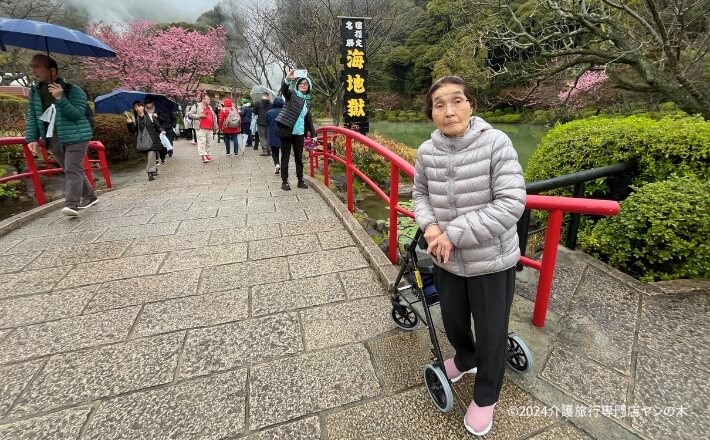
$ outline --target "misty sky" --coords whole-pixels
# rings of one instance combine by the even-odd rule
[[[91,21],[103,21],[108,23],[125,22],[140,18],[160,22],[175,22],[179,21],[194,22],[202,13],[212,9],[220,0],[68,0],[69,3],[87,10]]]

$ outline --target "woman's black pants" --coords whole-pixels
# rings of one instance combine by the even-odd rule
[[[477,367],[473,391],[473,398],[478,406],[488,406],[497,402],[501,389],[505,372],[509,315],[515,287],[515,268],[484,275],[469,277],[462,277],[435,266],[435,278],[440,301],[443,322],[447,336],[455,350],[454,362],[458,370],[465,371]],[[476,336],[475,341],[471,329],[472,316]]]
[[[299,182],[303,181],[303,159],[304,135],[292,135],[280,138],[281,140],[281,160],[280,164],[281,168],[280,173],[282,180],[284,183],[288,182],[288,171],[291,151],[293,148],[293,153],[295,161],[297,178]]]

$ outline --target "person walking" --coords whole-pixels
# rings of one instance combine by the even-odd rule
[[[267,91],[261,95],[261,100],[254,105],[253,112],[256,117],[257,129],[258,138],[261,144],[262,151],[259,155],[263,156],[267,156],[271,155],[270,145],[267,139],[267,124],[266,113],[272,108],[272,104],[269,93]]]
[[[281,142],[281,152],[280,171],[282,182],[282,190],[292,190],[288,181],[288,169],[291,150],[293,149],[298,182],[297,187],[304,189],[308,188],[303,179],[303,149],[305,133],[315,138],[315,131],[310,110],[310,103],[312,84],[309,78],[295,78],[295,71],[291,70],[286,77],[280,91],[285,100],[284,106],[276,119],[276,132]],[[290,86],[294,86],[295,90],[291,91]]]
[[[249,102],[242,100],[243,104],[240,113],[241,121],[242,125],[241,128],[242,138],[246,137],[245,144],[245,148],[251,147],[253,140],[251,127],[252,121],[253,111]]]
[[[185,129],[188,130],[188,138],[192,140],[192,145],[197,145],[197,140],[196,131],[194,128],[195,122],[189,117],[189,113],[193,112],[196,105],[196,103],[185,107],[183,122]]]
[[[81,209],[89,208],[98,202],[96,194],[85,175],[83,165],[89,142],[93,135],[92,128],[86,116],[88,104],[86,93],[79,87],[66,82],[59,75],[59,67],[54,59],[44,54],[35,54],[31,61],[31,71],[37,83],[31,87],[26,118],[25,140],[32,155],[37,154],[38,142],[41,138],[64,171],[65,177],[65,207],[60,211],[63,215],[76,217]]]
[[[136,136],[137,144],[141,141],[143,130],[146,130],[150,138],[152,145],[150,149],[146,151],[146,171],[148,175],[148,180],[153,181],[157,175],[157,155],[160,150],[164,148],[160,140],[160,135],[165,133],[162,127],[158,122],[157,117],[149,114],[146,110],[142,101],[133,101],[133,108],[134,112],[133,116],[127,115],[127,127],[129,131]]]
[[[280,161],[279,157],[281,145],[280,139],[276,133],[276,120],[283,107],[283,99],[277,96],[274,100],[270,110],[265,114],[265,118],[267,125],[267,138],[263,141],[268,144],[275,167],[275,174],[280,174]]]
[[[223,133],[226,151],[226,155],[230,156],[230,140],[234,146],[234,156],[237,156],[239,147],[237,137],[241,130],[241,119],[238,110],[232,105],[232,101],[229,97],[224,100],[224,106],[219,115],[219,127]]]
[[[210,97],[205,93],[200,102],[196,104],[189,116],[193,120],[193,124],[197,124],[197,143],[198,153],[203,163],[209,162],[213,160],[210,154],[214,142],[213,137],[218,129],[218,124],[217,117],[210,106]]]
[[[167,133],[172,131],[168,115],[161,115],[156,111],[154,102],[152,98],[146,97],[143,103],[145,112],[153,119],[156,120],[161,127],[161,132],[167,136]],[[169,151],[164,145],[158,152],[160,164],[165,164]]]
[[[444,362],[445,374],[454,383],[467,373],[476,373],[471,402],[464,418],[464,426],[472,434],[482,436],[489,432],[493,424],[494,407],[499,398],[505,371],[509,315],[515,287],[515,266],[520,256],[516,225],[525,208],[526,193],[522,170],[516,151],[507,135],[495,129],[481,118],[472,116],[475,101],[470,86],[460,77],[446,76],[435,82],[426,94],[426,115],[438,127],[417,151],[413,190],[415,220],[421,229],[435,264],[435,281],[437,286],[445,332],[455,351],[455,355]],[[471,330],[472,316],[475,332],[475,342]]]

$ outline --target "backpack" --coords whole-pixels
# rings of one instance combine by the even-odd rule
[[[232,108],[229,112],[228,116],[225,120],[224,124],[226,128],[241,128],[241,119],[238,111],[236,108]]]
[[[95,118],[93,110],[87,100],[87,105],[85,113],[85,116],[89,123],[93,132],[95,125]],[[69,94],[72,84],[67,82],[66,81],[63,87],[65,96],[68,98]]]

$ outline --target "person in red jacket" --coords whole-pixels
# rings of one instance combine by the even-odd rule
[[[224,105],[219,114],[219,129],[223,132],[226,151],[226,155],[230,156],[230,140],[234,145],[234,156],[238,156],[238,150],[239,146],[237,140],[237,136],[241,131],[241,122],[239,110],[234,107],[231,99],[227,98],[224,101]]]

